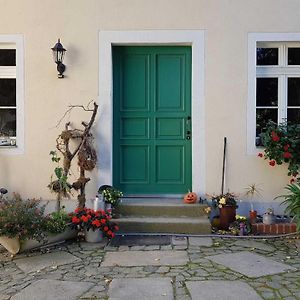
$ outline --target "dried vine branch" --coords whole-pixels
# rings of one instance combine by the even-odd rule
[[[69,129],[71,123],[69,122],[65,124],[65,128],[56,140],[56,148],[61,154],[63,158],[63,177],[67,178],[70,172],[72,160],[77,156],[78,158],[78,163],[80,170],[79,178],[74,183],[69,185],[72,188],[79,192],[78,199],[78,207],[84,207],[86,202],[85,193],[85,187],[90,178],[85,177],[85,171],[92,171],[96,165],[97,157],[93,144],[93,136],[91,132],[91,128],[95,121],[98,109],[98,105],[94,102],[94,106],[93,109],[89,109],[89,103],[86,109],[83,105],[71,105],[69,111],[74,108],[80,108],[86,111],[93,112],[88,123],[84,122],[81,123],[84,128],[83,130],[79,129]],[[70,141],[74,140],[78,143],[72,152],[70,148]],[[65,195],[66,191],[57,190],[58,195]],[[52,181],[51,186],[59,186]],[[60,123],[62,119],[58,122]]]

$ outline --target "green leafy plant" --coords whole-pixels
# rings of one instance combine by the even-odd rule
[[[281,203],[286,206],[285,211],[286,213],[294,216],[294,219],[297,223],[297,230],[300,231],[300,185],[298,184],[289,184],[284,188],[290,192],[287,194],[276,197],[275,199],[280,198],[284,198],[285,200]]]
[[[62,209],[58,211],[53,212],[45,217],[44,223],[43,224],[43,228],[46,232],[53,233],[61,233],[65,231],[71,221],[71,217],[69,215],[64,209],[64,207],[62,207]]]
[[[103,185],[98,189],[98,193],[103,195],[104,199],[104,200],[106,203],[110,203],[111,205],[116,206],[119,204],[120,199],[123,195],[124,194],[120,191],[116,189],[111,186],[107,185]]]
[[[288,163],[288,176],[292,176],[290,183],[298,181],[299,184],[300,180],[299,174],[300,164],[300,124],[296,124],[292,125],[287,123],[278,124],[271,121],[269,121],[267,125],[262,134],[262,141],[265,148],[263,153],[259,153],[258,156],[264,158],[269,161],[269,165],[273,167],[276,165],[280,165],[284,163]]]
[[[40,205],[40,200],[33,199],[23,200],[21,199],[20,195],[16,194],[13,199],[2,199],[0,203],[0,235],[6,236],[12,238],[19,238],[20,240],[33,239],[40,241],[44,239],[44,233],[42,229],[44,220],[44,213],[45,205],[43,206]]]
[[[98,210],[96,211],[92,209],[84,208],[77,208],[74,212],[70,214],[71,218],[71,228],[74,229],[87,230],[91,230],[95,231],[96,229],[100,229],[109,239],[115,236],[114,232],[118,230],[118,226],[114,223],[110,221],[111,217],[106,211],[102,210]]]
[[[59,211],[60,210],[61,202],[62,197],[69,198],[70,196],[71,189],[72,185],[68,183],[68,179],[67,175],[65,175],[64,169],[59,165],[60,161],[60,156],[59,158],[56,151],[50,151],[51,158],[52,162],[56,163],[57,165],[54,170],[54,173],[56,178],[54,181],[52,177],[49,185],[48,186],[51,191],[57,194],[57,209],[55,210]]]

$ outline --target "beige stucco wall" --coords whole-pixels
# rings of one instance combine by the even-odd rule
[[[0,34],[23,34],[25,43],[25,155],[0,155],[0,185],[5,186],[11,191],[18,191],[25,197],[42,197],[46,199],[54,198],[46,188],[54,167],[50,160],[49,153],[55,146],[55,139],[60,129],[54,127],[70,104],[85,104],[93,99],[98,100],[101,109],[101,99],[97,99],[98,91],[98,60],[99,52],[98,35],[100,30],[175,30],[190,29],[205,30],[205,84],[206,193],[220,192],[223,137],[228,136],[227,188],[238,193],[243,193],[243,188],[252,183],[258,183],[263,190],[263,199],[257,201],[270,200],[281,192],[288,180],[282,167],[271,168],[263,161],[246,153],[247,73],[247,44],[249,32],[298,32],[300,23],[300,8],[298,0],[253,0],[249,1],[233,0],[117,0],[106,1],[102,0],[40,0],[0,0]],[[67,67],[66,78],[58,79],[50,48],[54,45],[59,36],[67,51],[65,62]],[[93,197],[98,185],[95,171],[92,182],[88,186],[88,198]],[[89,114],[81,112],[71,114],[71,119],[86,120]]]

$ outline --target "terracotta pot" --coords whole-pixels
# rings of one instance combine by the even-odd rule
[[[17,254],[19,252],[20,248],[20,243],[18,238],[11,238],[4,236],[0,236],[0,243],[3,247],[7,249],[7,251],[8,251],[13,254]]]
[[[250,223],[252,224],[256,222],[257,218],[257,211],[253,210],[251,210],[249,211],[249,215]]]
[[[229,224],[235,221],[236,211],[236,207],[234,206],[225,206],[221,208],[220,209],[220,229],[227,230],[228,230],[229,226]]]

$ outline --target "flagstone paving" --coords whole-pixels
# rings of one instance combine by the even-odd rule
[[[143,290],[145,294],[158,293],[153,299],[161,296],[165,299],[186,300],[211,299],[220,293],[225,296],[230,291],[232,297],[238,296],[242,299],[300,299],[300,260],[299,249],[296,245],[299,241],[292,239],[253,240],[248,239],[204,238],[191,237],[180,239],[172,238],[172,245],[132,246],[112,247],[104,243],[96,244],[73,242],[22,254],[11,257],[4,251],[0,249],[0,300],[26,299],[27,295],[33,295],[29,299],[33,299],[36,294],[41,299],[133,299]],[[205,290],[213,292],[212,296],[203,298],[200,293]],[[130,266],[123,263],[129,257],[131,261]],[[133,296],[128,297],[129,292],[136,292]],[[246,268],[252,269],[250,273],[246,272]],[[168,264],[163,264],[164,259],[168,260]],[[228,281],[232,282],[230,286],[226,285]],[[262,273],[262,269],[269,270]],[[242,264],[244,268],[238,267]]]

